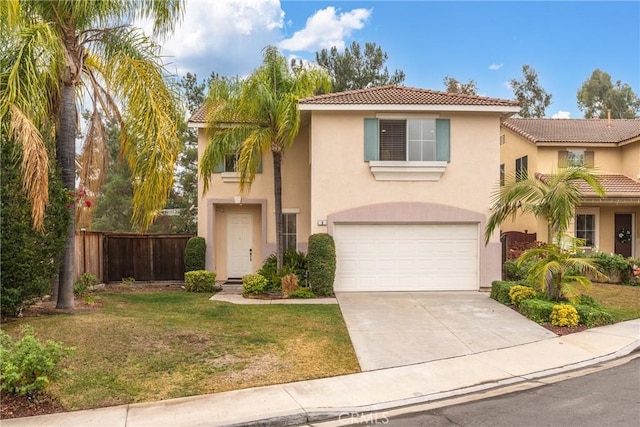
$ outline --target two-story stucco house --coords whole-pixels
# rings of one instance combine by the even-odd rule
[[[640,245],[638,234],[640,227],[640,120],[622,119],[609,120],[603,119],[535,119],[509,118],[502,123],[501,136],[501,173],[509,175],[515,173],[527,172],[531,176],[535,174],[549,174],[570,164],[580,164],[594,167],[593,173],[599,175],[607,197],[599,198],[585,183],[582,204],[577,210],[575,220],[569,232],[585,241],[586,246],[603,252],[620,254],[626,257],[637,256]],[[538,240],[547,241],[547,227],[543,220],[524,215],[513,222],[502,223],[502,231],[521,231],[538,232]]]
[[[309,234],[324,232],[333,235],[336,243],[337,266],[335,289],[341,291],[475,290],[500,278],[501,249],[498,233],[485,247],[482,236],[489,212],[490,196],[499,181],[500,143],[500,121],[519,111],[518,103],[508,100],[448,93],[398,86],[385,86],[306,98],[299,101],[302,124],[294,145],[285,155],[283,165],[283,208],[287,249],[306,250]],[[272,161],[267,155],[249,193],[240,195],[233,161],[225,162],[213,176],[207,194],[199,193],[198,234],[207,240],[207,268],[215,271],[220,279],[239,277],[257,270],[275,247]],[[199,128],[199,154],[207,147],[205,112],[199,111],[190,119],[190,126]]]

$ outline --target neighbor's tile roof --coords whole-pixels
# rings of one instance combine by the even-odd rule
[[[299,100],[299,104],[310,105],[324,104],[329,105],[454,105],[515,107],[519,106],[518,101],[435,91],[395,85],[382,86],[315,96]]]
[[[188,122],[201,123],[206,123],[206,110],[205,105],[202,105],[196,112],[192,114],[190,118],[189,117]]]
[[[510,118],[503,121],[503,126],[535,143],[542,142],[567,142],[590,143],[620,143],[640,136],[640,119],[613,119],[609,121],[605,119],[541,119],[519,118]]]
[[[606,197],[629,197],[636,198],[640,197],[640,182],[621,174],[603,174],[597,176],[606,193]],[[591,187],[585,181],[578,181],[577,184],[583,195],[587,197],[598,197]],[[546,181],[549,177],[549,175],[539,173],[535,175],[541,180]]]

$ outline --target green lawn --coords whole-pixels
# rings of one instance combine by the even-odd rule
[[[64,364],[69,373],[49,389],[68,410],[74,410],[195,395],[358,372],[359,367],[338,305],[235,305],[207,300],[210,295],[171,291],[158,292],[98,294],[95,298],[99,308],[91,312],[23,318],[3,324],[2,328],[15,336],[23,323],[32,325],[41,339],[52,339],[77,348],[75,354]]]
[[[609,284],[598,284],[594,283],[585,293],[599,301],[602,306],[611,314],[616,322],[640,318],[640,286],[628,286]]]

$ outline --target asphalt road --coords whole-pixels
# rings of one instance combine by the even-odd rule
[[[377,419],[369,418],[367,425],[382,425],[396,427],[492,426],[529,427],[547,426],[578,427],[629,426],[636,427],[640,426],[640,358],[636,358],[626,364],[575,378],[527,390],[486,399],[392,418],[379,415]]]

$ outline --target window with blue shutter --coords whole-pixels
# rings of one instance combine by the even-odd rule
[[[364,122],[364,161],[450,161],[450,119],[417,119],[393,120],[366,118]]]

